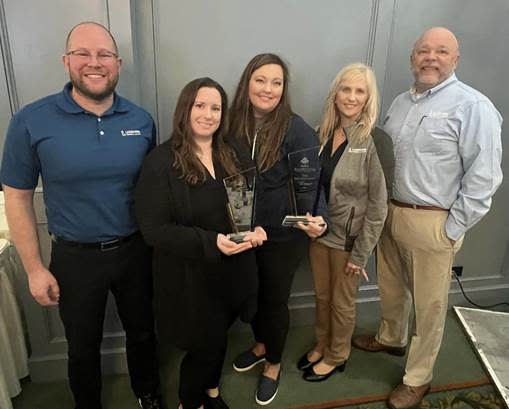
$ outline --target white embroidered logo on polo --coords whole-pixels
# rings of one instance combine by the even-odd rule
[[[431,118],[448,118],[448,113],[446,112],[438,112],[430,111],[429,115],[427,115]]]
[[[121,130],[121,135],[124,136],[139,136],[141,135],[141,131],[139,130]]]
[[[367,152],[367,148],[352,148],[350,147],[348,151],[350,153],[365,153]]]

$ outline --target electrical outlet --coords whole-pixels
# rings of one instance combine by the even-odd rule
[[[456,276],[461,277],[463,272],[463,266],[454,266],[453,265],[452,270],[456,275]]]

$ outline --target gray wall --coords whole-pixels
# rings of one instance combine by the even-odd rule
[[[5,69],[2,64],[0,67],[0,97],[0,115],[0,132],[2,143],[3,141],[3,136],[7,129],[8,123],[11,117],[11,108],[9,103],[8,92],[6,77],[5,73]],[[3,151],[3,142],[0,148],[0,155]]]
[[[413,42],[424,29],[437,25],[449,26],[459,37],[462,53],[458,76],[490,97],[505,118],[509,118],[509,89],[504,70],[509,62],[509,3],[505,0],[478,1],[474,0],[429,0],[423,3],[416,0],[322,0],[318,2],[285,0],[271,1],[218,0],[214,2],[199,0],[180,1],[98,0],[0,0],[2,60],[0,67],[0,143],[3,139],[11,113],[23,105],[50,93],[58,92],[67,79],[60,61],[67,32],[71,26],[82,20],[94,20],[109,26],[117,39],[124,62],[119,88],[120,93],[147,108],[157,120],[161,141],[167,138],[178,93],[185,83],[198,76],[210,75],[223,84],[231,96],[243,68],[249,59],[257,53],[267,51],[279,53],[290,65],[293,109],[313,125],[318,123],[329,84],[342,66],[355,61],[363,61],[374,66],[382,96],[382,112],[386,111],[393,98],[410,87],[409,55]],[[468,233],[456,264],[465,266],[463,282],[473,299],[488,302],[508,298],[508,212],[504,211],[509,201],[509,193],[505,182],[497,193],[491,213]],[[40,308],[25,291],[23,297],[32,346],[31,372],[34,379],[52,379],[65,376],[65,341],[56,310]],[[290,301],[293,323],[311,322],[313,314],[313,291],[309,266],[305,260],[297,273]],[[123,336],[114,307],[110,306],[105,327],[104,359],[106,371],[125,371]],[[373,259],[369,266],[372,280],[361,287],[359,297],[362,311],[376,311],[378,296]],[[49,245],[41,195],[38,191],[38,229],[43,242],[43,255],[47,262]],[[464,303],[454,282],[451,288],[451,301]],[[509,136],[504,124],[503,140]],[[492,35],[496,26],[497,36]]]

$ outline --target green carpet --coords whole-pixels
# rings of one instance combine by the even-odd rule
[[[451,391],[432,393],[428,394],[420,404],[419,409],[500,409],[504,408],[503,402],[495,389],[492,385],[481,386]],[[341,406],[341,409],[386,409],[385,403],[382,400],[377,402],[347,406]],[[338,409],[339,407],[333,408]]]
[[[269,407],[276,409],[284,409],[292,407],[334,401],[341,399],[351,399],[369,395],[386,395],[400,382],[404,369],[405,359],[385,354],[375,354],[353,350],[344,373],[334,375],[325,382],[317,383],[309,383],[302,380],[300,371],[296,370],[295,363],[302,353],[312,346],[314,337],[312,327],[298,327],[291,330],[283,363],[283,376],[277,397]],[[482,379],[486,376],[471,347],[453,316],[448,314],[446,335],[435,370],[434,385],[459,383]],[[236,354],[250,344],[250,334],[241,334],[246,342],[238,341],[231,348],[224,371],[222,388],[225,398],[232,408],[238,409],[261,408],[254,401],[253,397],[261,367],[247,373],[237,374],[229,365]],[[358,332],[368,333],[376,328],[358,328]]]
[[[432,394],[425,399],[421,406],[421,409],[467,409],[471,408],[476,409],[502,409],[504,404],[499,394],[492,385],[486,385],[488,386],[464,390],[457,393],[448,392],[436,394]]]
[[[386,354],[374,354],[356,350],[353,351],[344,373],[334,375],[325,382],[319,383],[309,383],[302,380],[295,364],[298,358],[313,345],[313,326],[291,328],[283,362],[283,373],[277,398],[268,407],[272,409],[283,409],[303,407],[332,408],[331,403],[338,402],[350,402],[350,405],[361,404],[359,398],[374,397],[382,399],[400,382],[404,369],[404,359]],[[433,384],[435,388],[441,385],[454,386],[469,382],[486,381],[486,375],[470,345],[451,312],[447,319],[444,341],[435,369]],[[231,363],[235,355],[251,345],[252,339],[250,332],[236,332],[231,335],[221,386],[223,397],[232,409],[240,409],[261,408],[254,401],[255,389],[262,365],[246,373],[238,374],[232,368]],[[15,409],[72,409],[72,398],[65,382],[39,383],[24,382],[22,393],[13,400]],[[129,380],[126,375],[104,377],[103,397],[104,409],[139,409],[129,386]],[[163,392],[168,409],[177,408],[177,378],[181,352],[176,350],[163,352],[161,359],[162,366],[161,379]],[[357,328],[357,333],[372,333],[376,328],[375,320],[367,320]],[[381,407],[386,407],[380,402]]]

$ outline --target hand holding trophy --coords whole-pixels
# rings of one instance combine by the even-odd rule
[[[308,212],[306,215],[307,221],[306,223],[298,222],[296,226],[302,230],[311,238],[316,238],[321,236],[324,232],[327,227],[325,221],[322,216],[313,216]]]

